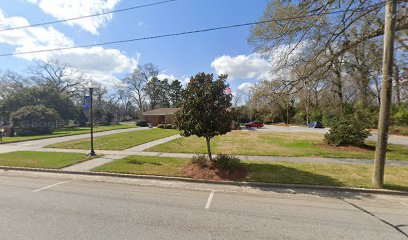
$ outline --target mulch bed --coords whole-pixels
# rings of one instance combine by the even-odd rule
[[[244,168],[237,169],[233,171],[231,171],[216,169],[212,167],[202,167],[196,164],[189,164],[183,168],[183,172],[186,176],[187,177],[195,179],[214,180],[218,181],[219,180],[228,180],[237,181],[245,179],[247,175],[247,170]]]

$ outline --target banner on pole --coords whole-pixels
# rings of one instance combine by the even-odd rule
[[[84,99],[83,110],[89,110],[90,108],[91,100],[90,96],[85,96]]]

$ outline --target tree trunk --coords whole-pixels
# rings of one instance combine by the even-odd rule
[[[394,70],[395,68],[394,72],[395,86],[395,92],[396,96],[395,101],[396,99],[396,104],[399,106],[401,104],[401,100],[400,85],[399,73],[399,69],[397,65],[398,64],[394,64]]]
[[[388,138],[389,120],[390,110],[391,106],[392,84],[393,60],[395,29],[396,4],[396,0],[387,0],[385,10],[384,44],[383,57],[383,80],[381,92],[381,101],[378,128],[378,138],[376,146],[373,181],[374,187],[383,188],[384,178],[384,172],[386,156],[387,142]]]
[[[206,140],[207,146],[208,154],[210,161],[214,161],[213,160],[211,152],[211,148],[210,144],[211,138],[207,137],[206,136]]]

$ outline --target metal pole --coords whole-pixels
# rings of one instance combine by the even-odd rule
[[[94,146],[93,131],[93,88],[89,88],[90,96],[90,116],[91,138],[91,149],[90,156],[96,156],[96,154],[94,150]]]

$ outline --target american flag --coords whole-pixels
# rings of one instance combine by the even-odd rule
[[[226,87],[224,90],[224,93],[227,94],[232,94],[232,89],[230,87]]]

